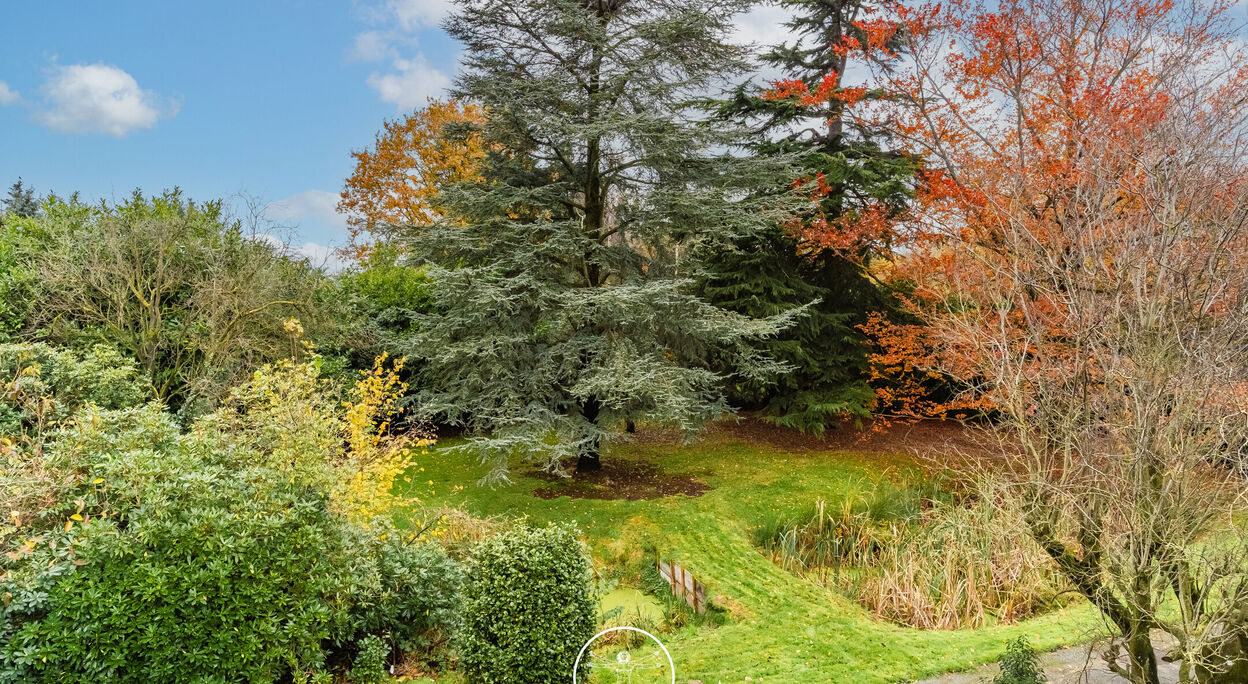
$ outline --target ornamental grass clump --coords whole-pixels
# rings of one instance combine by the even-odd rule
[[[994,622],[1011,622],[1049,610],[1057,604],[1065,584],[1041,550],[1027,538],[1017,506],[998,488],[987,487],[986,494],[962,500],[937,490],[898,489],[882,486],[874,494],[857,500],[817,501],[813,509],[798,516],[780,518],[754,530],[755,543],[784,569],[836,589],[889,621],[923,629],[956,629],[982,626]]]

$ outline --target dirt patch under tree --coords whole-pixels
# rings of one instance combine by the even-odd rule
[[[564,496],[575,498],[611,500],[643,500],[675,495],[700,496],[710,488],[706,484],[690,476],[667,474],[654,464],[640,461],[604,459],[602,469],[589,473],[582,473],[570,479],[544,472],[529,473],[533,477],[545,480],[551,485],[535,488],[533,495],[546,500]]]

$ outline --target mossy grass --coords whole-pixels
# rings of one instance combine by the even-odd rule
[[[869,499],[876,490],[891,491],[922,478],[925,472],[907,455],[852,450],[787,450],[727,436],[712,436],[689,445],[632,443],[616,446],[604,457],[654,465],[669,474],[694,476],[711,487],[702,497],[679,495],[646,500],[542,499],[532,493],[550,482],[517,469],[511,473],[511,483],[493,488],[477,484],[487,469],[446,439],[421,459],[422,472],[412,474],[412,485],[428,504],[461,506],[476,515],[526,517],[535,523],[575,521],[584,532],[598,567],[641,587],[641,571],[659,554],[679,561],[708,587],[708,597],[726,613],[722,622],[695,620],[663,637],[676,661],[679,681],[728,682],[852,682],[865,684],[908,681],[949,671],[964,670],[998,659],[1009,641],[1024,636],[1039,651],[1084,641],[1099,632],[1099,622],[1086,605],[1080,604],[1012,625],[995,625],[973,630],[917,630],[883,622],[838,592],[784,571],[752,544],[752,529],[820,498]]]

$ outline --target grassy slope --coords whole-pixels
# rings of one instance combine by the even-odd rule
[[[513,484],[492,490],[475,484],[484,471],[466,454],[437,447],[421,460],[420,484],[427,501],[463,506],[478,515],[528,516],[531,521],[574,520],[585,530],[596,558],[608,564],[639,560],[640,547],[648,542],[682,563],[705,584],[712,599],[733,606],[737,618],[721,628],[687,628],[666,639],[678,666],[678,681],[730,682],[751,681],[798,682],[897,682],[970,667],[995,659],[1008,639],[1025,633],[1037,648],[1048,649],[1084,639],[1096,625],[1087,609],[1074,609],[1011,626],[959,631],[921,631],[884,624],[844,597],[781,570],[750,545],[748,528],[775,510],[788,510],[812,503],[817,496],[832,500],[853,494],[913,465],[906,457],[844,451],[792,452],[749,444],[734,438],[715,438],[690,446],[633,444],[616,447],[610,459],[641,459],[659,464],[666,472],[694,474],[713,488],[701,497],[676,496],[644,501],[604,501],[561,497],[547,501],[530,495],[532,490],[550,483],[513,472]]]

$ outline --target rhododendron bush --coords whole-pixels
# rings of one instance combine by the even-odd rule
[[[170,412],[132,392],[130,402],[104,409],[92,403],[53,415],[23,433],[0,436],[0,501],[9,515],[0,532],[0,679],[26,681],[181,681],[221,673],[254,681],[326,681],[353,664],[358,675],[360,651],[390,663],[403,653],[437,654],[459,622],[461,570],[438,545],[424,544],[410,526],[397,527],[391,517],[412,510],[413,501],[392,496],[396,478],[409,469],[423,439],[390,435],[394,396],[402,387],[393,375],[401,363],[382,359],[345,393],[319,377],[319,357],[262,366],[215,411],[183,430]],[[0,369],[7,358],[48,357],[46,348],[0,347]],[[67,364],[47,366],[61,375]]]

